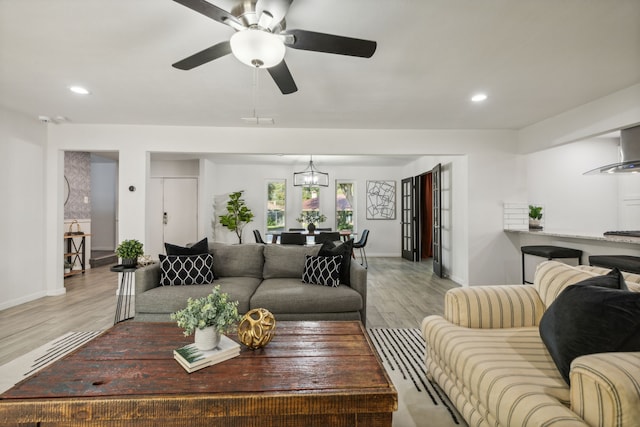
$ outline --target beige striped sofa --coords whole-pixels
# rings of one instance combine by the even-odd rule
[[[544,311],[564,288],[595,275],[608,273],[607,269],[585,266],[572,267],[556,261],[548,261],[538,265],[533,285],[481,286],[451,289],[445,296],[444,316],[427,316],[422,323],[422,333],[427,343],[426,364],[430,378],[439,384],[470,426],[576,426],[623,427],[640,426],[640,353],[604,353],[578,357],[572,364],[570,376],[571,388],[563,380],[540,337],[538,325]],[[640,275],[623,273],[629,289],[640,293]]]

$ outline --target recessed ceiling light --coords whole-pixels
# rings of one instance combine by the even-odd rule
[[[486,100],[487,99],[487,95],[483,93],[477,93],[471,97],[471,101],[476,102],[482,102]]]
[[[74,93],[82,95],[87,95],[91,92],[85,88],[81,86],[70,86],[69,89],[71,91]]]

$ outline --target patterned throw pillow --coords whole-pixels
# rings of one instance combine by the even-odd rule
[[[182,255],[170,256],[160,255],[161,271],[160,285],[164,286],[174,286],[198,284],[207,284],[212,283],[214,279],[213,272],[213,255],[208,253],[197,255]]]
[[[305,259],[305,265],[302,280],[303,283],[323,285],[325,286],[338,287],[340,284],[340,268],[342,260],[342,256],[311,256],[307,255]]]

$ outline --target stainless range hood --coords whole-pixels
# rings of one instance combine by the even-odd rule
[[[596,168],[584,173],[584,175],[603,174],[626,173],[640,173],[640,126],[630,128],[621,130],[620,139],[620,162]]]

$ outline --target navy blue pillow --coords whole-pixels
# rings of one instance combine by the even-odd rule
[[[184,247],[167,243],[165,243],[165,248],[167,256],[180,255],[195,255],[204,254],[208,253],[208,238],[205,238],[189,247]]]
[[[571,362],[576,358],[583,355],[608,352],[640,351],[640,293],[628,291],[625,284],[620,283],[621,274],[617,269],[606,275],[589,279],[565,288],[548,308],[542,317],[539,328],[541,338],[565,381],[569,384],[569,374]]]
[[[324,242],[318,253],[319,256],[336,256],[341,255],[342,259],[340,269],[340,283],[346,285],[350,285],[350,268],[353,249],[353,239],[351,239],[336,246],[333,241],[328,241]]]

